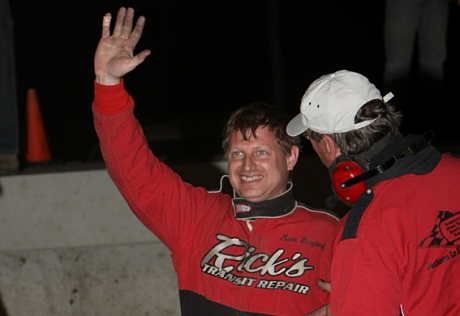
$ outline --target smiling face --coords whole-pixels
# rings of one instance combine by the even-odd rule
[[[276,140],[274,133],[270,132],[269,127],[258,127],[255,132],[257,139],[249,134],[246,141],[240,131],[234,131],[231,135],[228,154],[228,172],[231,185],[239,196],[251,202],[259,202],[279,195],[286,191],[287,183],[289,175],[289,171],[293,169],[297,160],[299,150],[297,146],[292,146],[290,154],[285,155],[281,147]]]

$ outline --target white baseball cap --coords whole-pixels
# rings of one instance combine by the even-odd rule
[[[355,116],[359,109],[369,101],[377,99],[382,100],[380,92],[367,78],[358,73],[345,70],[341,70],[334,73],[325,75],[316,80],[309,86],[301,100],[300,113],[290,121],[287,127],[287,133],[291,136],[297,136],[309,129],[322,134],[327,134],[340,133],[358,129],[366,126],[374,122],[377,118],[371,120],[355,123]],[[382,99],[386,102],[392,98],[393,94],[391,92]]]

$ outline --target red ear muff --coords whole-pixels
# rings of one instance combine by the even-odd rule
[[[367,167],[367,163],[362,157],[362,155],[357,155],[351,158],[341,155],[335,159],[329,168],[329,172],[332,180],[332,187],[336,196],[347,204],[355,204],[360,195],[364,193],[367,190],[365,181],[381,174],[393,166],[397,160],[419,152],[430,144],[434,137],[434,133],[431,130],[420,137],[408,147],[398,154],[394,155],[385,162],[370,170],[363,172],[363,168]],[[357,163],[361,162],[361,166]]]
[[[332,173],[332,182],[333,188],[337,197],[338,197],[343,201],[348,204],[354,204],[358,198],[362,193],[366,191],[366,186],[364,181],[355,184],[351,186],[345,185],[345,182],[350,179],[354,178],[364,173],[361,168],[357,163],[350,160],[346,160],[338,163],[335,167]]]

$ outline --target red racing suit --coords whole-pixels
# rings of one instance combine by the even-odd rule
[[[328,295],[317,288],[315,281],[320,278],[328,280],[330,275],[330,267],[332,240],[338,221],[334,215],[321,210],[312,209],[292,199],[291,186],[283,195],[258,203],[251,203],[240,198],[234,198],[219,191],[213,192],[187,184],[174,172],[154,156],[149,147],[140,125],[133,114],[134,102],[124,88],[123,82],[115,86],[104,86],[95,83],[95,98],[93,104],[94,123],[108,172],[135,215],[150,230],[170,249],[172,262],[177,275],[182,315],[304,315],[328,302]]]
[[[460,159],[446,154],[442,155],[430,145],[417,154],[408,156],[397,161],[395,165],[379,176],[365,182],[369,191],[361,196],[351,210],[340,222],[336,242],[334,246],[332,270],[331,315],[336,316],[360,315],[385,316],[394,315],[417,316],[430,315],[456,316],[460,314]],[[379,160],[371,169],[385,161],[418,139],[415,135],[410,135],[404,139],[384,149]]]

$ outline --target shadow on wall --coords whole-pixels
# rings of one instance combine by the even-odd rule
[[[2,300],[1,295],[0,296],[0,316],[8,316]]]

